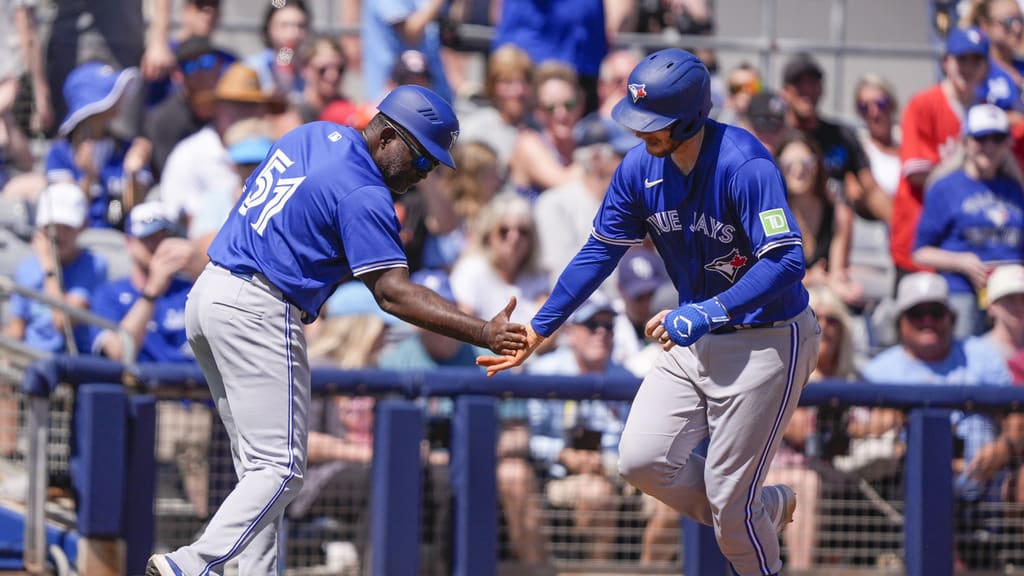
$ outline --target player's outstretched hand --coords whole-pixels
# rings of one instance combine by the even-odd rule
[[[690,346],[710,331],[726,324],[730,320],[728,312],[715,297],[700,303],[689,303],[673,310],[666,315],[664,322],[664,326],[671,341],[680,346]]]
[[[526,332],[525,347],[518,350],[513,353],[500,356],[479,356],[476,361],[478,365],[486,368],[488,377],[493,376],[501,371],[521,365],[544,341],[545,337],[538,334],[533,330],[532,326],[526,326]]]
[[[510,323],[510,316],[516,305],[516,299],[513,295],[505,308],[484,325],[483,338],[485,344],[491,351],[504,356],[512,355],[519,351],[523,350],[527,342],[527,330],[523,325]]]

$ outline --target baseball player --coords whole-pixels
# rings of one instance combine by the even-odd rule
[[[277,526],[285,508],[301,487],[305,468],[310,376],[302,323],[311,323],[337,284],[353,275],[365,283],[383,309],[408,322],[508,355],[525,346],[525,327],[507,322],[516,299],[488,322],[469,316],[432,291],[410,281],[390,191],[403,193],[441,163],[455,168],[450,152],[460,127],[451,105],[430,90],[416,86],[399,86],[380,103],[377,114],[362,133],[327,121],[306,124],[281,137],[246,183],[243,194],[209,249],[210,262],[190,292],[186,306],[186,332],[229,436],[238,482],[196,542],[169,553],[151,556],[145,576],[204,576],[221,573],[226,562],[239,555],[241,575],[277,575]]]
[[[740,576],[777,574],[781,567],[777,532],[791,520],[797,502],[788,486],[762,487],[763,479],[816,359],[820,331],[801,281],[804,271],[800,232],[786,202],[783,180],[769,152],[747,131],[707,119],[711,105],[708,70],[694,55],[674,47],[649,55],[630,74],[627,94],[614,108],[613,117],[645,142],[627,153],[610,185],[587,242],[566,268],[549,298],[527,328],[527,347],[510,357],[484,356],[477,360],[491,374],[521,364],[611,272],[624,252],[650,235],[680,295],[679,308],[659,312],[646,325],[647,335],[660,340],[664,350],[640,386],[621,438],[619,468],[624,479],[686,516],[715,527],[722,551]],[[706,459],[692,452],[707,436],[710,440]]]

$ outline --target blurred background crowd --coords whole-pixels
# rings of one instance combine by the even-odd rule
[[[477,316],[490,318],[516,295],[515,321],[527,323],[587,235],[615,168],[639,139],[610,120],[611,107],[626,94],[629,72],[647,52],[619,40],[643,34],[655,45],[704,36],[750,15],[723,12],[713,0],[338,0],[326,25],[304,0],[234,3],[217,0],[0,0],[0,271],[25,290],[3,302],[3,336],[44,352],[101,355],[121,361],[191,362],[182,315],[186,294],[205,261],[207,247],[276,138],[303,122],[326,121],[363,128],[388,90],[399,84],[424,84],[453,101],[462,122],[453,171],[441,166],[409,193],[393,198],[413,277]],[[852,114],[824,114],[830,79],[820,59],[808,52],[786,53],[776,75],[753,59],[722,66],[714,49],[693,47],[713,74],[714,118],[749,129],[776,156],[804,242],[808,287],[824,333],[816,378],[990,386],[1024,382],[1024,14],[1019,0],[944,0],[931,5],[935,58],[925,69],[863,74],[839,101],[850,103]],[[581,555],[600,559],[614,550],[615,496],[625,489],[615,476],[614,455],[628,406],[601,401],[504,403],[498,478],[509,555],[529,564],[548,560],[535,499],[573,510],[571,524],[587,535]],[[660,348],[644,338],[643,325],[656,311],[677,306],[677,295],[651,246],[631,249],[612,276],[526,369],[543,374],[644,374]],[[821,489],[821,461],[834,471],[880,477],[897,473],[903,423],[899,412],[800,410],[772,472],[802,495],[797,522],[786,534],[789,565],[804,569],[818,561],[815,496]],[[413,370],[459,366],[474,370],[474,348],[409,326],[381,312],[361,282],[343,283],[309,331],[311,354],[322,365]],[[311,486],[290,513],[315,516],[326,487],[366,483],[364,464],[371,461],[372,400],[344,398],[319,405],[321,426],[310,443]],[[1016,480],[1024,438],[1024,422],[961,414],[957,496],[965,502],[1020,501],[1024,494]],[[641,562],[656,562],[675,555],[675,513],[647,501]],[[258,30],[243,42],[223,41],[245,33],[222,28],[227,7],[259,14]],[[897,94],[892,73],[934,79],[934,84]],[[66,307],[89,311],[108,325],[72,319]],[[202,495],[192,498],[201,516],[208,508]],[[451,408],[442,402],[431,409],[442,418]],[[201,483],[186,484],[186,492],[202,493]],[[482,40],[473,25],[491,26]],[[432,438],[443,446],[443,426]]]

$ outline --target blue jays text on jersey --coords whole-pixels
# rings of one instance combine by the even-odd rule
[[[300,126],[281,138],[246,182],[243,194],[209,249],[210,261],[237,274],[262,274],[304,313],[304,320],[310,323],[340,281],[372,271],[407,266],[406,256],[399,235],[400,227],[391,196],[362,136],[356,130],[328,122],[315,122]]]
[[[649,233],[680,295],[680,304],[705,300],[723,292],[738,282],[757,260],[775,248],[802,244],[800,232],[786,200],[785,185],[771,155],[752,135],[742,129],[709,120],[706,124],[702,147],[696,163],[689,174],[683,174],[669,157],[657,159],[640,146],[629,152],[616,172],[594,224],[593,238],[611,245],[636,245]],[[734,323],[755,323],[782,320],[794,316],[807,306],[807,293],[799,282],[780,291],[775,298],[734,318]]]

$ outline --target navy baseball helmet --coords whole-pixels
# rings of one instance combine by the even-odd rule
[[[615,120],[629,129],[639,132],[652,132],[664,129],[674,124],[672,138],[682,142],[695,135],[703,126],[712,106],[709,72],[701,60],[689,52],[676,48],[669,48],[651,54],[635,67],[628,78],[627,95],[613,107],[612,115]]]
[[[459,122],[451,105],[439,95],[429,89],[415,85],[401,85],[392,90],[381,102],[376,109],[401,126],[418,141],[434,159],[454,169],[455,164],[450,151],[455,144],[459,133]]]

